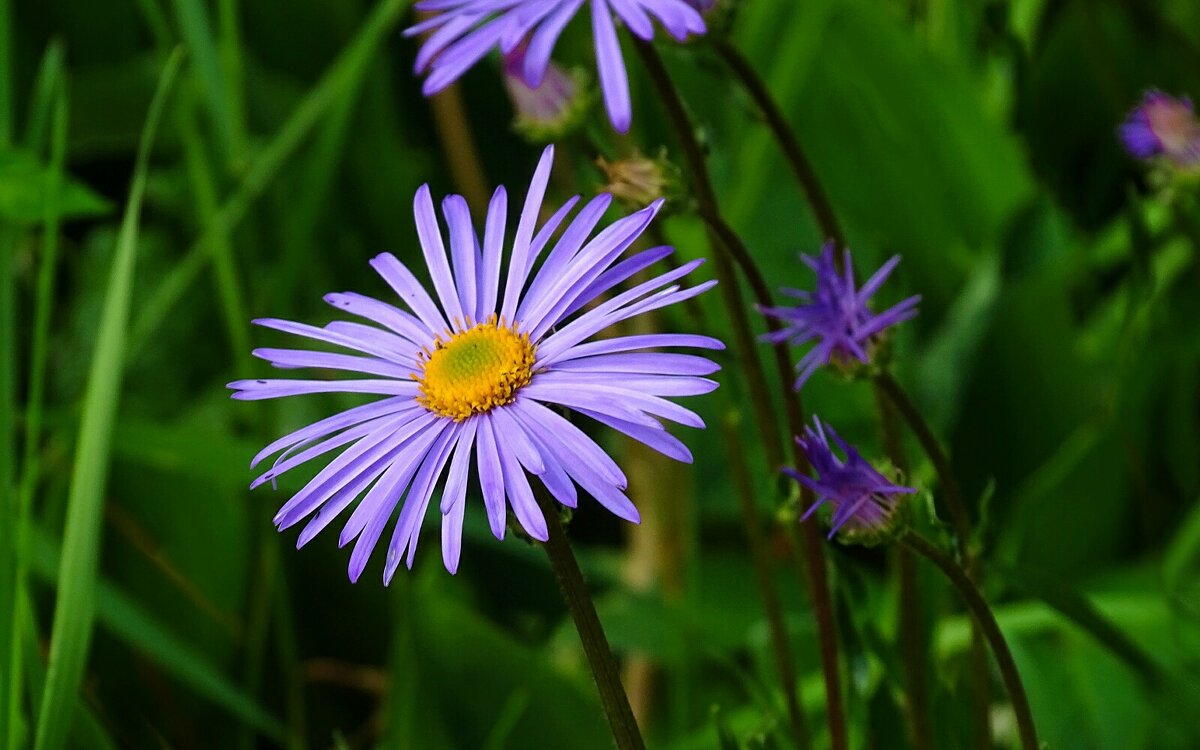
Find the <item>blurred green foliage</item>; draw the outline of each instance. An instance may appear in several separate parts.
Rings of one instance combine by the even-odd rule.
[[[125,367],[103,508],[93,641],[67,747],[605,748],[611,742],[572,627],[539,551],[513,538],[496,543],[473,496],[461,571],[452,579],[429,543],[412,571],[384,590],[375,564],[355,587],[332,535],[295,552],[269,521],[295,479],[250,494],[248,460],[266,440],[351,403],[333,396],[254,405],[229,401],[224,382],[265,371],[248,349],[270,337],[247,326],[252,316],[328,321],[321,294],[344,289],[387,295],[366,260],[384,250],[420,265],[409,205],[418,184],[454,192],[444,130],[410,72],[417,44],[398,35],[413,18],[406,0],[9,0],[0,79],[0,254],[11,272],[15,326],[0,353],[17,380],[14,413],[0,401],[0,419],[26,475],[4,480],[31,502],[32,531],[22,551],[15,525],[0,527],[0,554],[27,561],[34,583],[0,615],[25,639],[16,713],[0,705],[0,742],[30,743],[39,708],[71,479],[94,359]],[[737,0],[731,33],[779,98],[844,224],[862,269],[900,252],[904,260],[880,303],[922,293],[921,315],[894,342],[895,370],[945,439],[977,518],[988,568],[986,591],[1015,650],[1044,740],[1053,748],[1192,748],[1200,738],[1200,202],[1195,189],[1165,187],[1120,151],[1114,128],[1146,86],[1200,97],[1200,4],[1194,0]],[[718,428],[686,434],[697,464],[666,475],[672,491],[635,499],[660,528],[627,529],[586,501],[570,525],[614,648],[631,660],[649,746],[671,748],[788,747],[783,707],[727,465],[729,448]],[[796,257],[822,241],[800,193],[750,102],[702,40],[659,45],[702,132],[724,209],[773,283],[806,286],[811,279]],[[854,747],[907,748],[896,640],[896,584],[884,552],[832,548]],[[921,569],[938,748],[968,746],[966,620],[956,596],[932,570]],[[131,327],[124,350],[98,349],[121,219],[151,98],[171,49],[186,53],[149,158],[129,304]],[[458,87],[487,181],[521,195],[538,150],[515,133],[494,59],[469,72]],[[629,54],[636,120],[630,138],[616,138],[601,124],[561,145],[553,198],[602,187],[594,160],[675,145],[636,56]],[[775,565],[809,721],[818,747],[826,745],[815,640],[805,598],[779,538]],[[821,372],[805,390],[805,405],[879,456],[871,388]],[[660,228],[686,258],[709,254],[700,224],[682,205]],[[721,392],[698,403],[711,426],[748,403],[735,367],[725,367]],[[709,294],[698,313],[667,311],[664,326],[724,334],[725,314]],[[49,311],[42,403],[29,402],[38,305]],[[52,166],[56,101],[69,102],[64,176]],[[558,57],[590,66],[589,34],[570,28]],[[774,476],[755,477],[764,514],[788,491]],[[997,678],[995,724],[1004,744],[1016,741]],[[51,226],[58,253],[45,286],[37,283]],[[911,442],[914,482],[932,485],[934,473]],[[747,413],[741,421],[751,467],[763,466]],[[641,459],[627,443],[600,436],[623,463]]]

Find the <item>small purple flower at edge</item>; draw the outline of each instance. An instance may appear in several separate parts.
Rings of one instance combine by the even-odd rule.
[[[806,455],[815,475],[815,479],[790,468],[783,471],[816,494],[817,499],[800,520],[807,520],[825,501],[834,505],[829,539],[844,527],[854,537],[869,537],[886,533],[890,528],[899,504],[899,495],[916,493],[915,489],[894,484],[861,456],[855,447],[848,444],[829,426],[814,416],[814,427],[806,427],[804,435],[796,437],[796,441]],[[829,436],[845,455],[845,461],[838,458],[830,445]]]
[[[1192,102],[1188,97],[1176,98],[1157,90],[1150,90],[1145,93],[1142,100],[1121,125],[1118,130],[1120,138],[1130,154],[1139,159],[1150,159],[1162,155],[1172,164],[1181,169],[1200,168],[1200,121],[1196,118]]]
[[[441,202],[449,240],[445,241],[428,185],[417,190],[414,203],[417,237],[432,281],[433,295],[393,254],[380,254],[370,263],[407,309],[351,291],[326,295],[328,304],[365,322],[335,320],[322,327],[275,319],[257,319],[256,324],[352,352],[263,347],[252,352],[276,367],[347,371],[361,376],[353,379],[255,379],[230,382],[236,400],[260,400],[319,393],[371,394],[381,398],[317,421],[271,443],[254,458],[252,466],[278,453],[270,468],[252,483],[252,489],[337,449],[339,453],[280,508],[274,520],[280,530],[305,522],[296,546],[302,546],[348,512],[338,545],[353,544],[348,575],[357,582],[386,527],[392,527],[383,580],[389,583],[402,560],[411,568],[427,508],[439,493],[443,564],[453,574],[459,563],[469,477],[476,477],[492,534],[504,538],[509,508],[528,536],[545,542],[548,528],[529,481],[532,474],[560,505],[575,508],[579,487],[615,516],[637,524],[640,513],[624,492],[628,482],[620,467],[594,440],[559,412],[564,409],[625,435],[673,459],[691,463],[691,452],[662,422],[702,428],[704,420],[672,399],[711,392],[718,384],[706,377],[720,368],[704,356],[660,351],[664,349],[723,350],[720,340],[700,335],[655,333],[596,338],[602,331],[631,318],[690,299],[716,284],[715,280],[684,287],[682,280],[704,262],[698,259],[638,281],[623,292],[617,288],[672,253],[672,247],[632,249],[662,206],[661,200],[596,230],[613,198],[603,193],[589,201],[567,222],[580,197],[573,197],[543,222],[540,217],[555,149],[546,148],[534,174],[514,234],[506,241],[508,198],[504,186],[496,189],[485,216],[481,242],[464,198],[452,194]]]
[[[683,42],[689,35],[707,32],[702,15],[688,0],[422,0],[416,4],[417,10],[433,12],[433,16],[405,30],[406,37],[431,31],[420,50],[414,65],[416,74],[429,73],[422,88],[426,96],[436,93],[454,82],[496,47],[506,56],[522,44],[529,44],[521,73],[528,87],[537,89],[546,73],[553,48],[565,27],[586,2],[590,6],[595,52],[600,82],[611,123],[618,132],[625,133],[630,127],[632,115],[627,74],[616,32],[614,13],[637,38],[650,42],[654,36],[653,16],[676,39]]]
[[[834,243],[826,242],[819,257],[801,255],[802,261],[816,272],[816,288],[812,292],[784,288],[783,293],[800,301],[799,305],[759,309],[764,315],[784,321],[782,330],[766,334],[761,339],[773,344],[788,343],[795,345],[816,341],[814,345],[797,364],[798,376],[794,386],[798,391],[818,368],[831,363],[848,364],[852,359],[868,365],[883,330],[916,316],[920,295],[912,296],[880,314],[873,314],[867,304],[900,261],[900,256],[893,256],[860,288],[856,288],[850,251],[845,251],[842,272],[837,271],[834,261]]]

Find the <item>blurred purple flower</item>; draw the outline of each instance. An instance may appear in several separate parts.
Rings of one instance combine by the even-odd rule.
[[[1200,166],[1200,122],[1196,118],[1192,102],[1188,97],[1176,98],[1157,90],[1150,90],[1145,93],[1141,102],[1128,116],[1119,128],[1119,135],[1127,150],[1134,156],[1141,159],[1147,159],[1162,155],[1175,166],[1186,169]]]
[[[557,140],[583,122],[590,101],[580,80],[551,61],[540,84],[532,88],[523,78],[523,68],[528,46],[523,44],[504,56],[504,83],[514,107],[517,128],[531,138],[544,142]]]
[[[691,34],[705,34],[706,28],[700,13],[686,0],[420,0],[415,8],[436,14],[404,31],[406,37],[431,31],[416,57],[415,70],[418,74],[428,72],[423,89],[428,96],[450,85],[495,47],[506,55],[528,40],[528,47],[521,73],[529,88],[538,88],[548,68],[551,53],[562,31],[586,2],[590,7],[595,51],[601,87],[611,123],[618,132],[625,133],[630,128],[632,114],[627,76],[613,19],[614,13],[636,37],[649,42],[654,36],[653,16],[674,37],[682,42]]]
[[[893,256],[860,288],[856,289],[850,250],[845,250],[842,273],[836,269],[834,261],[834,243],[826,242],[819,257],[802,255],[802,261],[816,272],[816,288],[814,292],[784,288],[783,293],[800,301],[799,305],[760,309],[765,315],[784,321],[785,325],[781,330],[763,335],[763,340],[776,344],[786,342],[797,345],[816,340],[815,344],[797,364],[798,376],[794,386],[798,391],[816,370],[827,364],[848,364],[853,359],[867,365],[884,329],[916,316],[920,296],[912,296],[880,314],[873,314],[867,304],[900,261],[900,256]]]
[[[538,229],[538,219],[553,160],[553,147],[548,147],[534,174],[509,252],[503,251],[508,198],[503,186],[492,196],[481,244],[462,196],[450,195],[441,207],[449,229],[449,260],[428,186],[417,190],[414,208],[418,236],[436,296],[431,296],[408,268],[390,254],[377,255],[370,263],[410,310],[355,293],[327,294],[327,303],[376,325],[338,320],[321,327],[274,319],[257,320],[257,324],[349,350],[355,354],[297,349],[256,349],[254,354],[277,367],[351,371],[369,377],[349,380],[254,379],[231,383],[234,399],[253,400],[332,392],[386,396],[331,416],[274,441],[257,455],[251,465],[282,451],[270,469],[251,483],[254,488],[335,449],[348,446],[282,506],[274,521],[281,530],[308,519],[297,546],[305,544],[362,496],[339,535],[342,546],[356,539],[349,565],[350,579],[357,580],[398,504],[401,508],[388,549],[383,581],[391,581],[402,556],[412,565],[424,515],[444,472],[447,476],[441,498],[443,560],[452,573],[458,566],[468,476],[477,475],[492,533],[504,537],[508,506],[529,536],[545,541],[548,530],[525,473],[535,474],[559,503],[576,506],[576,483],[613,514],[636,523],[640,514],[624,493],[626,478],[611,456],[558,412],[569,408],[679,461],[691,462],[690,451],[659,420],[701,428],[701,418],[668,398],[709,393],[718,384],[705,377],[720,368],[702,356],[652,351],[664,347],[723,349],[721,341],[698,335],[648,334],[589,340],[615,323],[691,298],[713,286],[713,281],[682,289],[677,282],[703,263],[695,260],[618,293],[613,289],[672,252],[660,246],[617,261],[638,239],[659,210],[661,200],[592,234],[612,200],[605,193],[587,202],[553,245],[549,242],[579,200],[573,197]],[[550,246],[537,272],[535,261]]]
[[[786,467],[784,472],[815,493],[818,498],[800,520],[805,521],[825,502],[833,504],[829,539],[843,528],[853,537],[869,537],[884,534],[890,530],[899,501],[898,495],[916,493],[915,489],[894,484],[861,456],[855,447],[848,444],[830,427],[814,416],[814,428],[806,426],[804,435],[795,439],[809,460],[816,479]],[[830,436],[846,457],[844,461],[836,456],[829,442]]]

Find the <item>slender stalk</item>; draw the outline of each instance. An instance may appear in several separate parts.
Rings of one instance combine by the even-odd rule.
[[[937,472],[956,539],[959,553],[965,562],[972,557],[970,549],[970,534],[971,524],[960,489],[951,469],[949,461],[938,440],[913,401],[890,374],[885,371],[875,376],[875,383],[888,398],[908,424],[918,439]]]
[[[765,280],[739,236],[722,218],[703,155],[681,99],[653,45],[638,40],[636,47],[668,113],[687,163],[700,216],[745,277],[759,306],[771,306],[771,296]],[[790,525],[788,534],[805,561],[808,575],[808,587],[817,626],[826,696],[827,719],[834,750],[845,750],[848,746],[840,683],[837,637],[822,540],[815,524],[803,524],[799,533]],[[776,373],[780,377],[789,432],[800,435],[803,416],[798,397],[791,393],[793,367],[786,346],[781,345],[773,348]],[[715,253],[714,263],[734,328],[735,337],[742,338],[748,331],[739,330],[737,321],[744,318],[744,309],[735,303],[731,290],[738,287],[723,253]],[[767,400],[766,392],[754,393],[766,383],[756,357],[741,357],[753,398]],[[793,461],[799,471],[807,470],[807,460],[792,442]],[[769,456],[772,442],[765,424],[760,426]],[[769,330],[777,330],[777,321],[767,319]],[[806,491],[801,498],[806,507],[812,499]],[[777,427],[770,434],[778,435]]]
[[[745,530],[763,603],[791,731],[797,748],[809,748],[809,732],[799,699],[797,681],[779,596],[772,574],[766,539],[763,534],[745,459],[733,420],[726,420],[724,425],[730,465],[735,491],[740,500]]]
[[[734,74],[758,107],[767,125],[784,154],[804,193],[824,236],[833,240],[839,248],[846,246],[845,237],[832,206],[811,164],[802,149],[784,114],[767,87],[748,60],[726,36],[715,36],[713,40],[713,47]]]
[[[875,386],[891,403],[904,418],[918,439],[936,471],[950,517],[959,555],[969,575],[977,582],[981,579],[981,565],[971,545],[971,522],[962,498],[961,492],[946,455],[931,428],[909,396],[889,373],[883,371],[875,377]],[[974,705],[976,734],[975,745],[983,750],[991,746],[990,703],[988,669],[984,636],[979,627],[973,625],[969,653],[971,668],[971,689]]]
[[[933,736],[930,719],[926,672],[927,654],[922,634],[921,607],[921,594],[916,569],[914,552],[901,546],[895,548],[894,560],[899,590],[899,633],[903,666],[905,674],[906,708],[912,742],[915,750],[933,750]],[[908,463],[900,438],[896,409],[879,387],[875,387],[885,450],[894,467],[904,474],[908,473]]]
[[[1040,750],[1031,710],[1025,690],[1010,649],[988,604],[966,571],[950,557],[919,535],[909,532],[900,539],[901,543],[927,559],[943,572],[960,593],[965,603],[982,630],[990,647],[1012,703],[1022,747],[1026,750]]]
[[[547,525],[548,539],[543,545],[562,593],[575,624],[600,695],[601,703],[607,717],[618,750],[644,750],[645,746],[620,678],[620,671],[598,617],[588,589],[559,518],[557,504],[540,491],[535,493]]]

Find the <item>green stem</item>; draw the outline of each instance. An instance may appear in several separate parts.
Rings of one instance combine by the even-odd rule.
[[[638,41],[636,47],[666,109],[686,160],[701,218],[745,277],[759,306],[771,306],[771,294],[765,280],[745,245],[733,229],[722,218],[703,154],[681,99],[653,45]],[[848,745],[840,683],[837,637],[822,540],[815,524],[802,524],[799,534],[790,526],[789,536],[804,559],[807,571],[807,582],[817,628],[826,694],[827,719],[834,750],[846,750]],[[775,367],[781,382],[789,431],[797,436],[803,428],[803,416],[798,396],[791,393],[793,367],[785,345],[773,347]],[[752,344],[746,340],[748,325],[742,330],[737,323],[745,317],[744,309],[730,292],[738,287],[723,253],[715,253],[714,263],[738,342],[744,347]],[[760,364],[755,356],[741,357],[754,401],[769,403]],[[764,423],[760,425],[768,457],[779,432],[771,419],[771,429]],[[794,465],[801,471],[807,471],[807,459],[791,440]],[[811,500],[811,493],[803,492],[802,503],[806,506]],[[778,322],[768,318],[769,330],[777,330]],[[775,471],[779,464],[774,462],[770,470]]]
[[[1022,747],[1026,750],[1040,750],[1030,705],[1014,659],[1001,630],[988,604],[967,572],[950,557],[919,535],[909,532],[900,539],[901,543],[928,560],[941,570],[958,590],[988,642],[1009,695],[1015,716]]]
[[[791,731],[797,748],[809,748],[809,732],[799,699],[797,681],[779,596],[772,574],[767,542],[763,534],[745,459],[734,421],[725,420],[725,441],[728,449],[730,470],[733,478],[735,491],[740,501],[744,525],[768,626]]]
[[[831,204],[811,164],[802,149],[785,116],[764,82],[758,75],[749,61],[726,37],[716,36],[713,41],[713,47],[737,78],[755,103],[785,156],[802,189],[825,238],[832,239],[839,248],[846,246],[845,237]]]
[[[560,521],[557,504],[542,492],[536,492],[537,499],[547,524],[548,539],[543,545],[565,601],[572,616],[600,695],[601,703],[607,717],[618,750],[644,750],[645,746],[620,678],[620,672],[597,614],[587,586]]]

